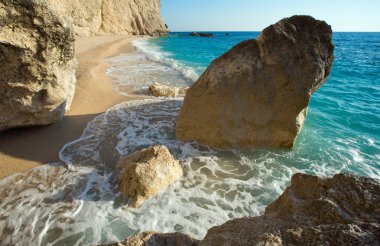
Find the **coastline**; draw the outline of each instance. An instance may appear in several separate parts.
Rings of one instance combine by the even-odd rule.
[[[105,74],[108,67],[107,58],[123,53],[130,53],[136,51],[130,42],[138,38],[134,36],[118,35],[110,36],[80,37],[76,37],[76,56],[78,63],[76,74],[77,81],[74,99],[70,109],[62,120],[52,125],[26,128],[13,129],[0,134],[0,180],[15,173],[27,171],[42,164],[51,163],[59,161],[58,154],[63,145],[79,137],[89,121],[109,108],[121,102],[134,99],[134,96],[123,96],[113,89],[112,80]]]

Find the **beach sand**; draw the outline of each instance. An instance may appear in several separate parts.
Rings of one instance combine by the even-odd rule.
[[[76,57],[78,61],[78,65],[76,73],[77,81],[76,89],[74,99],[70,110],[60,122],[47,126],[35,127],[19,129],[15,129],[0,133],[0,179],[18,172],[23,172],[42,164],[51,163],[59,161],[58,154],[63,145],[80,137],[88,122],[92,120],[95,116],[104,112],[109,108],[124,101],[134,99],[133,96],[127,97],[121,95],[112,89],[112,80],[105,74],[108,66],[106,58],[122,53],[135,52],[131,41],[137,38],[123,35],[116,36],[105,36],[77,38],[76,43]]]

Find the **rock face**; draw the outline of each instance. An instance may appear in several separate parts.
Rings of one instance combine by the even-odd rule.
[[[370,178],[353,176],[346,174],[338,174],[331,178],[324,178],[303,174],[296,174],[292,178],[290,187],[274,202],[267,207],[263,216],[231,220],[222,225],[210,229],[204,239],[198,242],[199,246],[208,245],[255,245],[259,246],[300,245],[380,245],[380,182]],[[173,241],[179,238],[184,238],[182,234],[178,236],[174,234],[154,234],[150,233],[137,235],[124,243],[126,245],[142,245],[146,238],[154,238],[152,245],[164,245],[171,236]]]
[[[223,225],[210,229],[200,245],[380,245],[380,183],[369,178],[351,176],[344,174],[339,174],[331,178],[324,179],[319,177],[302,174],[297,174],[292,177],[291,185],[276,201],[267,207],[263,216],[251,218],[246,218],[229,221]]]
[[[53,12],[45,1],[39,0],[31,0],[27,1],[21,0],[0,0],[0,120],[0,131],[15,127],[50,124],[61,119],[70,106],[74,93],[76,80],[75,75],[76,61],[74,57],[74,42],[73,29],[70,23]]]
[[[116,168],[123,168],[123,172],[120,177],[119,187],[122,193],[129,199],[128,204],[132,207],[139,207],[146,200],[155,195],[160,191],[179,179],[183,175],[183,171],[179,161],[175,160],[166,147],[160,145],[156,145],[133,153],[126,157],[121,159],[117,164]]]
[[[292,147],[305,119],[311,95],[325,82],[330,72],[334,58],[333,54],[332,33],[330,26],[309,16],[294,16],[283,20],[263,30],[257,40],[250,40],[242,42],[214,61],[196,83],[191,86],[186,95],[180,114],[176,130],[177,138],[185,141],[196,140],[204,144],[219,147],[241,147],[245,148],[257,146],[266,147]]]
[[[59,14],[68,18],[75,25],[75,33],[81,36],[85,36],[103,34],[123,34],[144,35],[142,34],[157,36],[166,34],[168,29],[160,15],[160,0],[83,0],[79,1],[75,0],[48,0]]]
[[[152,96],[159,97],[172,97],[176,98],[177,97],[181,97],[185,96],[186,92],[188,88],[181,88],[164,85],[157,83],[153,83],[149,88],[149,92]]]

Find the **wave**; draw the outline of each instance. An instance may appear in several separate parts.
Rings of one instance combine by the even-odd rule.
[[[189,79],[193,82],[194,82],[199,78],[200,74],[199,74],[192,68],[177,60],[170,58],[169,57],[170,53],[162,51],[159,47],[154,45],[151,42],[150,44],[148,39],[138,39],[131,42],[138,52],[139,52],[146,55],[148,59],[157,62],[164,64],[170,67],[174,70],[179,71],[185,78]]]

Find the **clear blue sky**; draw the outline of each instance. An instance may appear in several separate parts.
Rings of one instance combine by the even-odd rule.
[[[330,24],[334,31],[380,31],[380,0],[260,0],[161,0],[161,13],[169,27],[171,31],[260,31],[267,26],[276,22],[284,17],[288,17],[296,14],[311,15],[316,18],[324,20]]]

